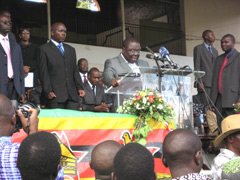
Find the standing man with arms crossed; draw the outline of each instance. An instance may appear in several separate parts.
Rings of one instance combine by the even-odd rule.
[[[19,100],[23,103],[25,101],[24,94],[24,78],[23,63],[21,49],[19,45],[9,37],[9,33],[11,29],[11,25],[12,23],[10,18],[6,16],[0,15],[0,69],[0,94],[2,94],[6,96],[11,100]]]
[[[81,85],[79,73],[78,74],[76,63],[76,53],[74,48],[68,45],[63,43],[66,37],[66,28],[63,23],[57,22],[52,25],[51,30],[51,34],[52,38],[49,43],[44,44],[40,48],[37,56],[39,72],[39,75],[45,98],[46,102],[46,108],[53,109],[58,108],[79,110],[78,93],[82,96],[85,95]]]
[[[210,104],[208,103],[210,95],[211,85],[212,81],[213,67],[215,60],[216,59],[218,55],[218,51],[212,46],[212,44],[215,40],[215,38],[214,33],[210,30],[206,30],[202,33],[202,37],[204,41],[203,44],[197,45],[194,49],[194,69],[198,71],[204,71],[205,75],[201,78],[196,77],[197,81],[195,85],[197,86],[199,97],[200,95],[201,104],[206,105]],[[209,97],[206,97],[206,93],[207,95]],[[204,88],[205,92],[203,90]]]
[[[222,37],[221,41],[221,45],[222,49],[225,53],[217,57],[214,65],[212,83],[211,96],[210,96],[212,101],[215,105],[218,110],[216,112],[218,127],[221,128],[222,119],[228,116],[236,113],[234,110],[233,104],[237,102],[239,98],[240,86],[240,53],[234,48],[235,44],[235,40],[234,36],[230,34],[227,34]]]

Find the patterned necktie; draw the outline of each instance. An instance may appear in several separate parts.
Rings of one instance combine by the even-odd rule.
[[[6,54],[7,54],[7,62],[8,76],[9,78],[13,78],[14,73],[13,70],[11,59],[11,55],[10,50],[8,44],[8,40],[5,36],[3,39],[3,41],[2,45],[4,49]]]
[[[227,54],[224,60],[220,70],[219,77],[218,89],[220,94],[222,94],[222,78],[223,70],[226,65],[228,61],[228,56]]]
[[[85,73],[83,76],[84,78],[83,82],[84,84],[87,80]]]
[[[62,43],[59,43],[57,47],[58,47],[62,54],[64,55],[64,51],[63,48]]]

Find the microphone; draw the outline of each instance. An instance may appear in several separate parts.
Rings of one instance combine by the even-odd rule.
[[[164,47],[160,47],[159,51],[160,55],[164,58],[166,58],[166,59],[171,66],[175,67],[176,65],[171,59],[169,56],[170,55],[168,50]]]
[[[146,58],[151,59],[158,60],[160,58],[157,54],[153,53],[155,54],[146,54]]]

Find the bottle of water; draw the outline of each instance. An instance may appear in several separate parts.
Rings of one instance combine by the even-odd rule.
[[[203,111],[201,109],[199,116],[200,121],[203,125],[204,122],[204,118]]]

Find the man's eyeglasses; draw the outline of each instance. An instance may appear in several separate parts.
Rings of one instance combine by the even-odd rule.
[[[6,25],[8,24],[12,25],[12,22],[10,21],[2,21],[0,22]]]
[[[20,34],[31,34],[28,32],[23,32]]]
[[[135,53],[140,54],[141,51],[139,50],[129,50],[129,52],[128,50],[129,54],[134,55]]]

